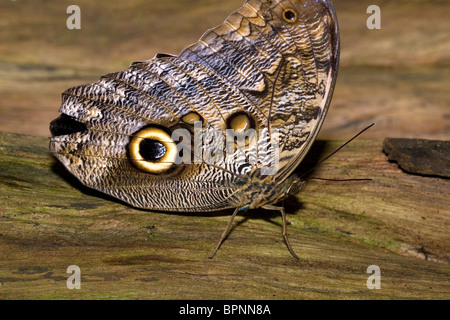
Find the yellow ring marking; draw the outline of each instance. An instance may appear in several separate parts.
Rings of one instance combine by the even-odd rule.
[[[132,163],[140,170],[151,173],[161,173],[171,168],[177,156],[177,149],[174,142],[166,132],[158,128],[150,127],[142,130],[135,134],[135,136],[130,140],[129,149]],[[144,159],[140,152],[140,145],[144,139],[150,139],[155,140],[164,145],[166,152],[163,157],[153,162]]]

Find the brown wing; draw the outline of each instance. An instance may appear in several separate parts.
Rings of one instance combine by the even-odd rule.
[[[336,18],[331,1],[301,0],[284,0],[274,1],[248,0],[244,6],[228,17],[223,24],[206,32],[198,42],[188,47],[180,54],[180,58],[200,63],[211,69],[227,82],[236,87],[244,98],[252,104],[253,109],[264,115],[265,119],[260,122],[256,120],[257,129],[279,130],[280,158],[278,175],[281,181],[290,174],[305,156],[316,136],[326,115],[336,79],[339,55],[339,37]],[[261,118],[259,114],[249,110],[251,116]]]
[[[223,130],[248,124],[256,130],[272,128],[280,130],[280,175],[285,175],[300,161],[316,134],[325,115],[333,86],[337,61],[338,40],[333,11],[329,1],[263,1],[251,0],[219,26],[209,31],[195,44],[184,50],[179,57],[160,55],[150,60],[134,64],[127,70],[107,75],[95,83],[70,89],[63,94],[63,103],[59,111],[65,115],[52,123],[51,151],[81,183],[111,195],[138,207],[171,211],[211,211],[243,206],[249,203],[250,195],[245,192],[246,180],[252,173],[253,167],[237,162],[227,162],[214,165],[198,164],[175,165],[166,172],[144,172],[132,162],[137,160],[130,156],[132,141],[145,128],[170,132],[182,124],[184,117],[197,116],[203,120],[204,130]],[[165,142],[161,140],[146,145],[146,153],[155,158]],[[272,144],[261,138],[258,144]]]

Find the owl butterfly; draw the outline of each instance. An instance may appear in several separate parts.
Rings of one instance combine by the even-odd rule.
[[[162,211],[191,212],[209,212],[234,208],[234,213],[213,254],[213,256],[229,232],[234,217],[241,210],[260,208],[280,211],[283,219],[283,235],[289,251],[296,258],[286,236],[286,221],[284,208],[274,206],[286,197],[299,191],[302,182],[293,172],[309,150],[318,133],[327,112],[336,80],[339,55],[339,35],[335,13],[330,0],[248,0],[242,7],[228,17],[224,23],[206,32],[199,41],[186,48],[177,56],[158,54],[151,60],[133,63],[127,70],[106,75],[94,83],[68,89],[62,96],[61,115],[50,123],[50,150],[63,165],[85,185],[110,195],[136,207]]]

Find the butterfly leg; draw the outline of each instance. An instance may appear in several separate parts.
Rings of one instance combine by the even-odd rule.
[[[285,211],[283,207],[279,207],[270,205],[266,205],[261,208],[268,210],[280,211],[282,217],[283,223],[283,229],[282,234],[288,249],[291,254],[295,259],[300,260],[300,259],[297,255],[292,248],[292,247],[287,236],[287,223]]]
[[[226,228],[221,236],[220,240],[215,249],[209,258],[213,258],[217,252],[224,241],[227,237],[230,231],[235,217],[240,210],[239,208],[236,208],[231,217]]]

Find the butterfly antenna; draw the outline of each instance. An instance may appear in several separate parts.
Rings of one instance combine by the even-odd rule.
[[[327,160],[332,156],[338,152],[347,145],[354,140],[363,133],[373,126],[374,126],[374,123],[372,123],[350,139],[334,151],[316,164],[315,166],[308,170],[300,176],[300,179],[307,175]]]
[[[374,179],[366,178],[359,178],[341,179],[334,179],[322,178],[315,177],[311,178],[308,179],[318,180],[327,181],[341,182],[346,181],[344,182],[355,181],[371,181]]]

